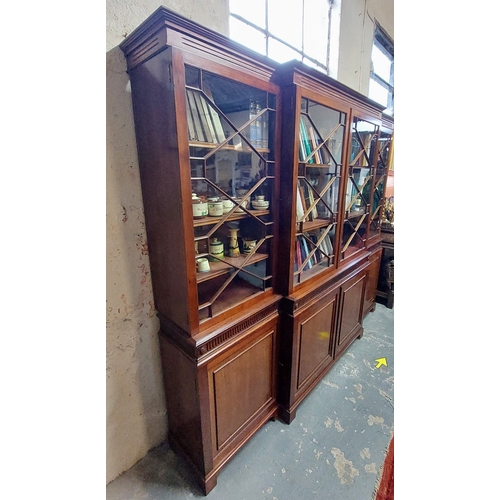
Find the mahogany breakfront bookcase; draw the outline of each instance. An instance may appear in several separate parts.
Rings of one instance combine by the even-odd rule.
[[[353,339],[362,335],[362,316],[373,307],[380,255],[380,206],[383,197],[385,173],[376,169],[377,135],[382,117],[376,104],[298,62],[282,66],[161,6],[121,43],[131,81],[132,99],[155,305],[160,322],[159,336],[168,416],[168,440],[173,449],[189,460],[205,495],[216,485],[218,472],[257,430],[280,413],[290,423],[300,402]]]

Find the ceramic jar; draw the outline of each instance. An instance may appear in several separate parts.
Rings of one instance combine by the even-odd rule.
[[[209,272],[210,270],[210,266],[209,262],[207,258],[199,258],[196,260],[197,268],[198,272]]]
[[[229,212],[234,206],[234,204],[232,200],[223,198],[222,201],[223,210],[223,214],[225,214]]]
[[[239,257],[240,255],[239,245],[238,240],[238,233],[239,229],[237,228],[230,228],[229,231],[230,232],[229,243],[228,255],[231,257]]]
[[[259,210],[263,210],[261,209],[267,210],[269,207],[269,201],[265,201],[265,196],[256,196],[254,200],[252,202],[252,208]]]
[[[235,198],[235,202],[239,205],[235,210],[235,212],[242,213],[245,211],[240,207],[245,207],[245,209],[248,205],[248,199],[244,201],[241,200],[241,198]]]
[[[209,245],[209,251],[210,255],[215,257],[209,257],[209,260],[213,262],[217,262],[219,258],[220,259],[224,259],[224,247],[223,242],[219,241],[218,238],[214,237],[216,238],[211,239]],[[216,257],[218,258],[213,258]]]
[[[248,239],[244,238],[243,241],[243,253],[245,254],[249,254],[252,252],[256,245],[256,240],[254,239]]]
[[[223,202],[221,201],[217,198],[209,198],[208,201],[208,215],[211,216],[222,216],[223,214]]]
[[[198,197],[196,193],[192,193],[192,199],[193,217],[196,218],[202,218],[207,216],[208,214],[208,203],[199,197]]]

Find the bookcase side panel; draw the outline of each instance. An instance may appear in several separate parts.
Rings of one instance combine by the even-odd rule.
[[[176,96],[174,90],[172,49],[168,49],[130,71],[135,123],[146,226],[156,309],[186,331],[195,333],[198,326],[198,317],[194,287],[188,285],[194,281],[194,250],[186,242],[193,236],[185,234],[193,229],[190,217],[190,200],[184,191],[190,192],[183,175],[188,169],[182,163],[187,147],[187,138],[178,133],[176,117],[185,115],[184,90]]]
[[[173,449],[186,457],[194,466],[200,477],[204,476],[205,471],[212,469],[212,463],[208,454],[204,453],[204,436],[202,430],[202,419],[197,384],[197,369],[195,361],[191,359],[163,334],[160,334],[160,343],[163,374],[168,414],[169,442]]]

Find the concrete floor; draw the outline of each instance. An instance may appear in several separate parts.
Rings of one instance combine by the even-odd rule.
[[[393,431],[394,415],[393,399],[394,365],[394,310],[377,303],[375,312],[369,314],[364,321],[364,337],[354,342],[297,410],[297,416],[289,426],[279,421],[267,423],[219,473],[217,485],[206,498],[213,500],[308,500],[314,498],[321,500],[371,500],[381,465]],[[178,500],[192,498],[205,498],[198,486],[190,476],[188,467],[165,443],[149,452],[147,456],[107,485],[107,500]],[[376,368],[375,359],[386,357],[388,366]]]

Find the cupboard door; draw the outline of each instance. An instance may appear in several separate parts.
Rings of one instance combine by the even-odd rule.
[[[325,303],[322,302],[320,306],[316,305],[304,312],[298,319],[299,351],[298,358],[299,356],[297,375],[297,390],[299,390],[319,371],[326,365],[333,361],[333,342],[335,310],[337,295],[335,294]]]
[[[202,322],[219,315],[253,296],[273,288],[272,252],[274,248],[276,199],[277,189],[275,184],[276,150],[275,138],[277,95],[199,68],[185,66],[187,129],[193,216],[194,247],[197,266],[196,276],[199,318]]]
[[[335,328],[339,296],[339,288],[330,288],[328,292],[314,298],[307,304],[300,308],[296,309],[296,303],[288,303],[289,312],[281,321],[280,346],[281,350],[280,363],[280,418],[288,424],[295,418],[297,407],[310,392],[333,364]]]
[[[363,271],[344,283],[341,287],[340,293],[341,301],[340,306],[339,325],[336,346],[335,358],[338,358],[354,339],[362,334],[362,317],[366,283],[366,268]]]
[[[373,123],[354,117],[351,126],[351,145],[348,168],[344,206],[344,220],[343,225],[340,258],[343,260],[365,248],[368,237],[368,227],[369,215],[371,211],[372,195],[374,184],[374,166],[376,162],[376,148],[379,126]]]
[[[276,373],[275,355],[276,351],[276,319],[272,323],[258,329],[244,345],[238,345],[208,364],[208,374],[212,435],[213,452],[215,456],[234,444],[240,444],[262,424],[262,419],[267,419],[269,411],[275,410],[276,391],[275,387]]]
[[[300,117],[298,127],[298,138],[299,150],[295,198],[295,237],[292,244],[294,259],[294,286],[309,280],[325,269],[334,266],[337,228],[339,216],[339,191],[342,180],[342,160],[346,133],[347,113],[320,104],[310,99],[302,97]]]

